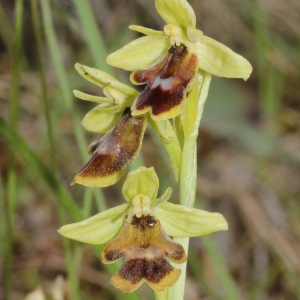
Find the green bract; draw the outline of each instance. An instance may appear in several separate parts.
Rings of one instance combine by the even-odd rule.
[[[164,31],[157,31],[138,26],[130,26],[131,29],[148,35],[131,42],[122,48],[111,54],[107,57],[107,61],[110,65],[132,71],[148,68],[163,57],[167,52],[170,46],[183,44],[192,52],[197,56],[199,68],[215,76],[233,78],[243,78],[245,81],[250,75],[252,68],[250,64],[247,60],[224,45],[204,35],[200,30],[196,29],[196,20],[194,12],[192,8],[186,0],[156,0],[155,3],[157,11],[167,24],[164,28]]]
[[[58,232],[62,235],[69,238],[86,243],[93,244],[105,244],[116,236],[124,225],[125,221],[125,217],[127,214],[127,219],[135,216],[139,217],[147,215],[155,216],[161,221],[163,229],[167,235],[175,237],[193,237],[202,235],[217,231],[223,231],[228,229],[227,223],[222,215],[217,213],[211,213],[201,210],[173,204],[166,202],[171,195],[171,190],[169,187],[161,198],[156,198],[159,185],[159,180],[153,168],[140,167],[140,168],[129,173],[127,178],[124,183],[122,191],[124,196],[128,203],[109,209],[83,221],[76,223],[63,226]]]

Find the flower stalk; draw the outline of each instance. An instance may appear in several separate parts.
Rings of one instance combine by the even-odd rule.
[[[189,207],[194,207],[197,179],[197,138],[204,105],[206,101],[211,80],[211,75],[204,72],[203,75],[199,75],[200,78],[198,87],[194,91],[189,98],[186,108],[183,112],[182,119],[186,121],[185,123],[185,135],[182,154],[179,185],[180,189],[180,204]],[[179,279],[169,290],[167,300],[180,300],[184,299],[184,295],[186,276],[186,267],[187,263],[186,262],[177,267],[181,269],[181,275]],[[189,242],[189,238],[174,238],[174,241],[182,245],[187,255],[188,252]]]

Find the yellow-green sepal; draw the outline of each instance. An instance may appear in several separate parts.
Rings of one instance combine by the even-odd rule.
[[[163,228],[167,235],[175,237],[193,237],[200,236],[214,232],[219,231],[225,231],[228,229],[228,225],[226,221],[222,215],[218,213],[212,213],[197,209],[165,202],[157,208],[157,215],[161,222]]]
[[[101,104],[100,104],[87,113],[83,119],[81,125],[88,131],[100,133],[105,133],[107,132],[117,124],[121,117],[123,112],[123,110],[119,110],[118,112],[106,111]]]
[[[155,172],[153,167],[148,168],[144,167],[141,167],[136,170],[129,173],[123,185],[122,190],[123,195],[128,202],[131,202],[133,198],[137,195],[141,194],[147,196],[151,199],[156,199],[159,187],[159,181],[158,177]]]
[[[203,35],[201,38],[199,43],[196,43],[195,50],[199,63],[199,68],[213,75],[221,77],[234,78],[242,78],[247,81],[252,71],[252,67],[248,60],[233,51],[228,47],[220,43],[213,39]]]
[[[114,238],[122,228],[124,224],[124,218],[129,208],[129,204],[123,204],[104,211],[98,214],[83,221],[76,223],[66,225],[61,227],[58,231],[60,234],[68,238],[85,243],[92,244],[104,244],[108,242]]]
[[[196,23],[196,17],[194,11],[190,5],[186,0],[155,0],[155,5],[158,12],[167,24],[173,24],[177,25],[183,29],[185,31],[186,31],[189,24],[191,24],[195,29]]]
[[[107,63],[115,67],[116,67],[131,71],[143,69],[150,67],[166,54],[170,46],[169,39],[164,38],[160,38],[149,36],[144,36],[133,41],[129,43],[120,49],[114,52],[107,57]]]

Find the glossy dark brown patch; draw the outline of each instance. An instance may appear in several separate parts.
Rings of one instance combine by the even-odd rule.
[[[108,263],[124,256],[124,262],[121,268],[118,272],[112,279],[112,283],[117,287],[124,291],[132,291],[145,281],[156,291],[162,291],[164,288],[169,287],[179,278],[180,271],[173,268],[166,259],[168,258],[175,262],[180,263],[184,262],[186,258],[184,250],[182,246],[172,241],[162,230],[159,220],[153,216],[145,216],[139,217],[134,216],[130,219],[128,219],[124,227],[116,238],[107,244],[102,254],[102,261]]]
[[[101,182],[101,179],[114,174],[115,173],[124,170],[128,162],[132,162],[137,155],[140,149],[142,140],[146,125],[146,119],[143,117],[132,117],[129,108],[127,108],[119,122],[113,129],[103,136],[99,142],[91,145],[89,151],[93,151],[93,155],[90,160],[74,179],[74,182],[90,186],[108,186],[107,182]],[[108,183],[112,184],[114,183],[110,182]]]
[[[143,92],[138,97],[135,102],[135,110],[140,111],[151,109],[151,112],[154,117],[173,110],[170,114],[179,114],[174,108],[181,105],[186,93],[187,86],[194,76],[197,68],[197,58],[195,54],[188,52],[187,48],[183,45],[171,47],[168,54],[158,63],[154,66],[148,69],[136,71],[131,75],[135,84],[147,84]],[[175,116],[166,116],[164,120]]]
[[[132,220],[131,224],[137,228],[137,229],[141,231],[145,231],[148,227],[149,228],[153,227],[156,223],[155,218],[151,216],[147,216],[139,218],[135,216],[132,219]]]

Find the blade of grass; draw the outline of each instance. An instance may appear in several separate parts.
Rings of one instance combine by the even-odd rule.
[[[73,220],[77,222],[82,220],[83,217],[81,211],[72,199],[69,193],[61,184],[55,177],[52,172],[32,150],[28,146],[26,143],[6,121],[0,116],[0,131],[4,136],[10,143],[15,152],[21,155],[26,162],[32,169],[36,171],[41,178],[55,195],[60,203],[62,204],[65,209],[69,213]]]
[[[4,201],[0,201],[0,240],[4,242],[0,243],[0,269],[4,271],[5,261],[6,246],[5,239],[7,231],[6,216],[5,217],[6,212],[5,205]],[[0,167],[0,199],[5,199],[5,192],[6,192],[4,187],[1,169]]]
[[[82,25],[83,30],[83,34],[86,40],[94,62],[98,68],[100,68],[105,71],[112,72],[111,67],[106,64],[105,61],[107,55],[107,51],[105,46],[103,40],[100,30],[98,29],[98,25],[94,14],[89,1],[87,0],[72,0],[75,6]]]
[[[224,299],[236,300],[240,300],[240,296],[236,286],[232,277],[226,266],[226,264],[223,259],[220,252],[219,251],[213,238],[212,235],[202,236],[202,240],[214,265],[215,269],[223,288],[224,294],[225,294]]]
[[[196,278],[197,281],[202,284],[198,287],[210,298],[208,299],[220,300],[223,298],[219,296],[219,291],[210,285],[205,275],[205,270],[202,265],[202,260],[200,260],[194,248],[190,248],[189,252],[188,263],[188,267],[193,273]]]
[[[13,49],[11,60],[11,81],[9,114],[10,123],[13,128],[17,128],[19,112],[20,84],[20,75],[22,62],[21,55],[22,34],[23,14],[23,0],[18,0],[15,2],[14,21],[14,28],[12,45]],[[12,257],[14,236],[13,231],[13,226],[16,202],[17,198],[17,175],[15,155],[11,147],[9,166],[8,175],[7,202],[7,209],[6,220],[7,224],[6,251],[4,271],[5,276],[4,281],[4,299],[11,299]]]
[[[58,175],[58,169],[57,165],[55,144],[54,140],[53,127],[53,123],[51,118],[48,100],[47,94],[47,90],[45,70],[44,62],[42,52],[42,36],[38,10],[37,0],[30,0],[31,6],[31,10],[32,20],[35,37],[37,56],[39,70],[40,80],[42,95],[42,100],[44,108],[44,113],[46,121],[47,130],[49,143],[50,147],[51,161],[51,167],[54,173]]]
[[[44,107],[44,113],[46,120],[48,135],[49,142],[50,146],[51,162],[51,169],[56,179],[58,179],[58,169],[56,157],[56,152],[53,131],[53,129],[50,112],[47,95],[47,91],[45,74],[45,70],[44,63],[42,55],[42,36],[40,28],[37,0],[30,0],[31,8],[32,19],[35,36],[36,45],[40,78],[42,94],[42,100]],[[79,300],[79,292],[75,268],[72,259],[72,254],[70,240],[66,239],[63,239],[66,261],[68,272],[68,276],[70,284],[71,289],[72,299]],[[63,206],[59,202],[58,205],[59,217],[61,225],[66,224],[66,218]]]
[[[254,47],[256,52],[258,76],[259,80],[259,89],[261,109],[262,116],[264,121],[267,121],[266,125],[275,117],[278,112],[280,104],[282,82],[283,78],[277,72],[271,64],[267,57],[273,46],[271,39],[267,12],[261,7],[261,1],[256,0],[252,6],[252,19],[254,31],[254,39],[255,43]]]
[[[6,48],[7,48],[9,54],[13,53],[12,52],[12,42],[11,38],[13,35],[13,30],[6,13],[3,6],[1,2],[0,3],[0,34],[4,43]]]

